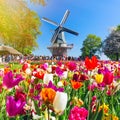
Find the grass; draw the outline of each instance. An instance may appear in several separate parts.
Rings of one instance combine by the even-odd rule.
[[[10,67],[12,69],[10,70],[20,69],[21,68],[21,64],[17,63],[18,62],[14,63],[10,62],[12,63],[8,63],[0,64],[0,68]]]

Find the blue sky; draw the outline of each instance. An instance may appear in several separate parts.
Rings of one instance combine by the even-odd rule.
[[[47,5],[45,6],[37,5],[33,4],[29,4],[29,7],[37,12],[41,20],[42,17],[46,17],[58,23],[60,23],[61,20],[64,14],[67,9],[70,10],[70,13],[66,22],[63,26],[73,30],[79,33],[79,36],[75,36],[71,34],[65,32],[65,35],[67,43],[71,44],[72,43],[74,44],[74,48],[68,52],[68,55],[77,57],[81,55],[80,49],[82,46],[83,41],[84,41],[88,34],[94,34],[98,36],[103,40],[108,36],[110,32],[110,28],[119,24],[120,24],[120,0],[47,0]],[[40,21],[42,22],[42,26],[40,28],[41,33],[42,31],[42,35],[39,36],[37,41],[39,45],[39,49],[33,52],[36,55],[51,55],[51,54],[47,48],[50,44],[50,42],[54,29],[55,31],[56,26],[50,24],[44,21]]]

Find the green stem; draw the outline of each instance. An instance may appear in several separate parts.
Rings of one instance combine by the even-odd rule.
[[[48,120],[50,120],[50,118],[49,107],[47,108],[48,116]]]
[[[6,95],[6,91],[7,90],[3,89],[0,99],[0,106],[1,108],[4,103],[6,98],[5,99]]]
[[[111,97],[111,102],[112,110],[112,114],[116,115],[114,114],[116,114],[114,109],[114,105],[112,104],[114,104],[113,95]]]
[[[90,114],[91,110],[90,111],[91,107],[90,109],[91,105],[91,101],[92,95],[92,91],[90,89],[88,99],[88,115],[87,120],[91,119],[90,118]],[[90,70],[90,76],[89,85],[91,86],[92,85],[91,80],[92,76],[92,72]]]
[[[88,108],[88,115],[87,120],[89,120],[90,116],[90,110],[91,98],[91,91],[89,91],[89,95]]]
[[[101,96],[103,96],[102,99],[102,106],[105,102],[105,97],[106,89],[103,91]],[[103,106],[102,115],[102,119],[103,119],[105,115],[104,114],[104,108]]]

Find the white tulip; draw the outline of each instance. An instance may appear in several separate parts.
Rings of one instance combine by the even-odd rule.
[[[63,82],[61,81],[60,80],[57,84],[58,87],[60,87],[64,86]]]
[[[32,111],[33,120],[38,120],[42,117],[38,115],[33,112]]]
[[[36,71],[39,72],[42,70],[39,68],[38,67]]]
[[[29,69],[28,67],[25,71],[26,74],[30,75],[31,73],[30,67]]]
[[[29,69],[31,65],[28,63],[27,62]]]
[[[47,74],[47,72],[44,76],[43,81],[45,84],[48,84],[50,81],[53,82],[53,74]]]
[[[36,77],[35,76],[31,76],[31,80],[34,80]]]
[[[56,95],[53,102],[53,106],[56,113],[60,113],[59,114],[63,112],[66,107],[67,103],[67,93],[62,92],[58,92],[57,90]]]
[[[50,67],[48,67],[47,70],[49,73],[52,72],[52,68]]]
[[[68,71],[64,71],[63,74],[62,78],[67,79],[68,73]]]
[[[33,101],[31,101],[31,110],[35,111],[36,113],[35,106],[35,105]]]
[[[64,68],[64,64],[62,64],[61,67],[61,69]]]

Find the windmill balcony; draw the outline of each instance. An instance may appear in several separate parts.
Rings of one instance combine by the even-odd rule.
[[[47,49],[58,48],[63,48],[72,49],[73,48],[73,44],[59,44],[61,45],[57,44],[55,44],[46,48],[49,48]]]

